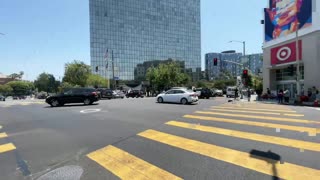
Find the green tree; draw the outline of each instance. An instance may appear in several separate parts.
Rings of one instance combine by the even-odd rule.
[[[24,73],[25,72],[21,71],[18,73],[14,73],[9,75],[8,77],[14,80],[21,80],[24,74]]]
[[[59,85],[58,90],[60,92],[62,92],[66,90],[74,87],[74,86],[67,82],[63,82]]]
[[[107,85],[107,81],[109,81],[99,75],[91,74],[90,74],[87,80],[87,85],[92,86],[96,88],[101,87],[106,87]]]
[[[42,73],[37,77],[37,78],[34,83],[35,87],[39,90],[38,91],[52,92],[56,92],[58,90],[59,82],[55,80],[55,78],[52,74]]]
[[[235,86],[236,84],[236,80],[234,79],[231,79],[227,80],[218,80],[214,81],[214,83],[213,87],[219,89],[226,89],[227,86]]]
[[[0,94],[7,95],[12,93],[13,89],[10,87],[12,86],[10,86],[6,84],[7,85],[0,85]]]
[[[179,64],[173,61],[174,62],[163,63],[156,67],[152,67],[148,68],[146,76],[152,87],[161,90],[172,87],[177,86],[185,85],[186,84],[190,81],[190,77],[186,74],[181,71],[181,68]]]
[[[89,64],[88,66],[83,62],[75,60],[74,62],[66,64],[65,73],[63,78],[63,82],[67,82],[74,86],[77,85],[84,87],[87,85],[87,80],[89,77],[91,73]]]
[[[22,95],[31,94],[32,90],[34,90],[34,86],[33,83],[25,81],[10,81],[12,82],[8,82],[6,85],[10,86],[12,89],[13,94],[18,95]]]

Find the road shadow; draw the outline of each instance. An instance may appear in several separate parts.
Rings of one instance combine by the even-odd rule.
[[[160,104],[166,105],[165,104],[179,105],[183,106],[190,105],[196,105],[199,103],[190,103],[183,105],[185,104],[177,103],[165,102],[161,103],[157,102],[155,103]]]
[[[272,169],[273,175],[272,180],[280,180],[279,176],[278,178],[278,173],[276,167],[276,165],[279,161],[282,165],[284,163],[281,160],[281,156],[271,151],[270,150],[266,152],[253,149],[253,150],[250,151],[250,157],[251,157],[265,161],[270,164],[272,164]]]
[[[61,106],[54,107],[48,106],[43,107],[45,108],[56,108],[71,107],[76,107],[91,106],[96,106],[100,104],[98,103],[94,103],[90,105],[78,104],[69,104]]]

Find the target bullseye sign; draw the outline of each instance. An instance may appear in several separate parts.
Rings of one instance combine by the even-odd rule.
[[[296,61],[296,42],[291,42],[293,43],[290,43],[277,47],[271,49],[271,65],[273,65],[287,63]],[[301,61],[302,53],[301,48],[302,46],[301,39],[299,42],[299,58]]]
[[[285,61],[291,56],[291,52],[292,53],[290,48],[288,47],[283,47],[279,49],[277,53],[277,57],[279,61]]]

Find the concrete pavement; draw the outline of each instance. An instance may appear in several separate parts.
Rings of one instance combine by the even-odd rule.
[[[319,177],[320,162],[319,153],[320,149],[319,144],[319,111],[300,107],[241,102],[226,103],[226,98],[218,98],[214,100],[201,100],[198,105],[157,104],[151,97],[144,99],[131,99],[104,101],[100,101],[99,105],[87,106],[70,106],[58,108],[49,108],[45,105],[33,104],[26,106],[16,105],[0,109],[1,116],[0,123],[3,127],[1,131],[8,135],[6,142],[12,144],[17,148],[0,154],[0,174],[7,179],[45,179],[59,171],[63,175],[71,174],[74,178],[90,179],[144,179],[275,179],[273,175],[283,179],[300,179],[304,178],[315,179]]]

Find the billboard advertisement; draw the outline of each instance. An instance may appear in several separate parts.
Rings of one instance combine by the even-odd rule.
[[[293,33],[298,29],[301,29],[309,27],[312,25],[312,0],[269,0],[269,8],[264,9],[265,17],[265,42],[267,42],[287,35]]]
[[[271,65],[283,64],[293,62],[295,62],[297,58],[296,46],[296,42],[292,42],[290,43],[276,47],[271,49]],[[298,42],[299,58],[300,61],[302,58],[302,42],[300,39]]]

